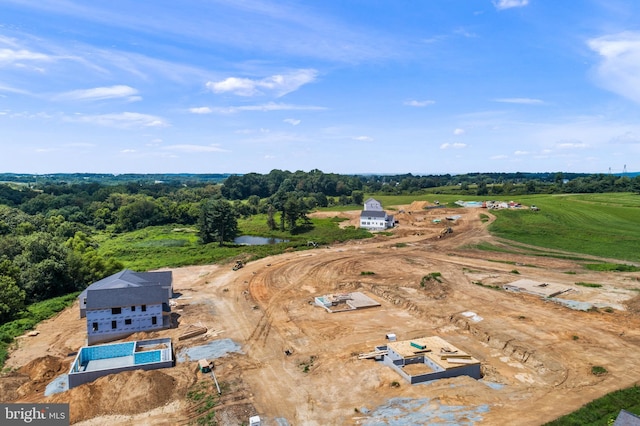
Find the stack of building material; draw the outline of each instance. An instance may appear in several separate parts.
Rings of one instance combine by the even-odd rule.
[[[194,337],[198,335],[204,334],[208,331],[207,328],[201,325],[195,326],[197,325],[190,325],[179,337],[178,339],[181,340],[190,339],[188,338]]]
[[[471,356],[465,353],[461,352],[457,350],[452,350],[447,347],[442,347],[439,355],[441,360],[445,360],[449,363],[454,364],[471,364],[477,362],[473,360]]]

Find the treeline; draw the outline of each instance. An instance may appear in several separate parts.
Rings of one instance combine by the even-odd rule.
[[[39,184],[0,183],[0,322],[9,318],[25,304],[82,289],[90,283],[118,270],[123,266],[97,255],[95,234],[126,232],[156,225],[175,224],[199,227],[202,242],[228,242],[237,232],[235,217],[265,214],[268,227],[294,233],[303,232],[311,226],[306,214],[315,208],[336,205],[362,204],[366,193],[393,194],[453,193],[460,195],[497,196],[544,193],[640,192],[640,176],[592,175],[557,173],[471,173],[463,175],[342,175],[313,170],[309,172],[274,170],[267,174],[230,175],[220,184],[211,182],[212,174],[198,181],[191,175],[151,175],[155,179],[138,180],[139,175],[130,175],[131,180],[108,184],[86,181],[83,174],[78,176],[81,183],[53,182],[40,178]]]
[[[336,201],[329,199],[327,203],[344,204],[354,192],[373,193],[382,193],[392,195],[419,193],[429,190],[433,192],[448,193],[454,192],[463,195],[514,195],[546,193],[636,192],[640,192],[640,176],[633,174],[621,176],[600,174],[596,175],[557,172],[553,173],[471,173],[460,175],[438,175],[416,176],[411,174],[393,175],[349,175],[327,174],[317,170],[293,172],[274,170],[267,174],[254,173],[229,176],[224,182],[221,190],[224,197],[230,200],[242,200],[252,196],[266,198],[283,191],[296,191],[307,196],[321,198],[320,194],[325,197],[337,197]]]
[[[115,185],[134,181],[142,183],[160,183],[193,185],[207,183],[219,183],[225,180],[231,174],[195,174],[191,173],[171,174],[111,174],[89,173],[58,173],[42,175],[7,173],[0,173],[0,182],[11,182],[37,186],[43,184],[68,184],[99,183],[105,185]]]
[[[87,284],[118,271],[123,266],[112,259],[104,258],[97,254],[97,245],[89,235],[91,230],[81,224],[67,221],[60,215],[30,215],[16,208],[0,204],[0,323],[13,319],[27,304],[76,291],[85,288]]]

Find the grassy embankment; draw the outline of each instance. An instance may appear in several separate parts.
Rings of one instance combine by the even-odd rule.
[[[196,229],[179,226],[158,226],[127,233],[110,235],[104,234],[99,238],[100,246],[99,252],[103,255],[116,258],[128,268],[141,271],[165,267],[228,262],[233,259],[241,259],[248,261],[297,249],[311,249],[307,245],[308,240],[322,244],[371,237],[370,232],[352,227],[340,229],[338,225],[340,220],[335,218],[313,219],[314,229],[292,235],[288,232],[272,231],[267,228],[265,215],[258,215],[245,219],[239,220],[238,225],[242,235],[248,235],[278,238],[289,241],[277,244],[253,246],[226,244],[221,247],[216,243],[204,245],[199,243]]]
[[[50,318],[67,307],[72,305],[79,293],[77,292],[33,304],[29,306],[20,314],[18,319],[5,323],[0,326],[0,368],[2,368],[7,357],[7,351],[9,346],[17,336],[21,335],[27,331],[33,329],[37,323],[46,319]]]

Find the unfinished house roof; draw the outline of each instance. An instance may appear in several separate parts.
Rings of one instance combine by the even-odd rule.
[[[96,291],[100,291],[99,296],[88,298],[86,303],[86,307],[90,309],[101,309],[101,308],[166,302],[172,283],[172,271],[150,272],[136,272],[126,269],[96,282],[87,287],[79,296],[81,309],[85,306],[85,300],[89,292],[95,294]],[[125,292],[120,290],[125,288],[129,289]]]
[[[390,342],[386,345],[403,358],[413,358],[419,356],[424,356],[428,358],[436,364],[445,369],[455,368],[461,366],[457,363],[450,363],[447,359],[448,355],[460,357],[464,357],[469,360],[464,364],[475,364],[480,362],[438,336],[430,336],[401,341]]]

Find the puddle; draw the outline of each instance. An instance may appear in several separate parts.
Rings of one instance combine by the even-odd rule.
[[[451,425],[470,426],[483,420],[482,414],[489,412],[489,406],[485,404],[473,407],[461,406],[450,406],[442,404],[439,400],[433,400],[429,398],[414,399],[408,398],[393,398],[383,405],[371,411],[370,416],[361,424],[370,426],[382,424],[392,426],[398,426],[424,424],[434,425]]]
[[[215,340],[205,345],[182,349],[178,353],[177,358],[179,362],[184,362],[188,360],[199,360],[204,358],[209,359],[214,359],[219,358],[231,352],[239,353],[243,353],[239,344],[230,339],[218,339],[220,340]]]
[[[50,396],[54,394],[65,392],[69,389],[68,382],[68,374],[62,374],[54,379],[54,380],[47,385],[44,392],[44,396]]]

